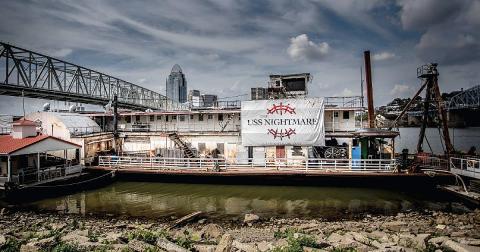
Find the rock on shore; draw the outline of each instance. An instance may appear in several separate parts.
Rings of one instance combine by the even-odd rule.
[[[364,219],[327,222],[316,219],[266,219],[251,215],[235,222],[215,222],[209,219],[198,222],[188,223],[184,226],[168,229],[170,222],[147,219],[83,216],[51,213],[18,212],[6,213],[0,217],[0,251],[137,251],[171,251],[182,252],[186,251],[213,252],[242,251],[248,252],[269,251],[385,251],[480,251],[480,209],[470,213],[458,214],[439,212],[413,213],[402,213],[395,216],[370,216]]]

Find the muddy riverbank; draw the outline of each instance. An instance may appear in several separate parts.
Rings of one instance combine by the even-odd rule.
[[[327,221],[320,219],[293,218],[289,219],[274,218],[266,219],[253,214],[247,214],[238,219],[231,219],[223,221],[210,220],[207,215],[202,215],[173,227],[172,226],[178,219],[171,218],[157,219],[61,214],[49,212],[15,211],[7,209],[0,211],[0,250],[19,251],[165,251],[316,251],[480,251],[480,210],[459,214],[435,211],[399,213],[393,216],[366,216],[360,219],[337,221]]]

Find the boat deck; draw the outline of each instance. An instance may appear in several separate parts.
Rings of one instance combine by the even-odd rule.
[[[446,185],[439,187],[443,190],[451,193],[468,201],[477,205],[477,206],[480,205],[480,193],[474,192],[472,191],[466,192],[462,187],[453,185]]]
[[[141,167],[127,167],[105,166],[89,166],[87,170],[95,170],[110,171],[114,170],[120,173],[158,174],[183,175],[212,176],[236,176],[238,175],[245,176],[270,175],[271,176],[299,175],[310,176],[333,176],[331,175],[340,176],[418,176],[418,174],[413,174],[393,172],[392,170],[381,171],[366,171],[362,170],[358,171],[350,170],[336,170],[332,169],[318,170],[310,170],[308,171],[296,169],[285,170],[264,168],[265,167],[253,167],[249,168],[239,167],[228,167],[228,169],[222,169],[218,171],[211,169],[188,168],[190,169],[168,167],[162,168],[151,168],[147,166]]]
[[[113,171],[121,177],[127,179],[163,182],[242,184],[250,184],[301,185],[362,186],[407,187],[412,184],[430,186],[440,180],[445,181],[451,179],[453,175],[437,175],[433,178],[423,173],[413,173],[399,172],[396,168],[395,160],[390,159],[364,160],[340,159],[257,159],[236,160],[214,159],[145,157],[117,156],[99,156],[99,165],[86,168],[91,171]]]

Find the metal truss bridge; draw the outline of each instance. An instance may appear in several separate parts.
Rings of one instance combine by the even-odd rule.
[[[113,100],[116,94],[119,107],[137,110],[167,110],[186,109],[183,105],[169,99],[165,96],[150,90],[112,76],[28,50],[0,42],[0,95],[21,96],[35,98],[103,105]]]
[[[477,85],[462,92],[452,97],[449,103],[448,107],[450,110],[455,109],[480,109],[480,85]]]

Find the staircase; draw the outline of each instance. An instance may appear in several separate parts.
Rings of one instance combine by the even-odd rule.
[[[184,151],[184,153],[185,157],[190,158],[196,158],[195,154],[194,153],[190,147],[182,140],[180,139],[179,135],[175,132],[173,133],[169,133],[168,136],[175,144],[177,146]]]
[[[234,116],[233,112],[231,115],[229,115],[227,119],[224,123],[220,122],[221,129],[220,132],[223,132],[230,122],[231,121],[233,120]]]

